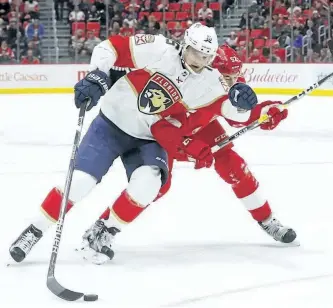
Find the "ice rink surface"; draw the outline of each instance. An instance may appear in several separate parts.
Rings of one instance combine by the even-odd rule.
[[[73,105],[71,95],[30,95],[10,96],[2,95],[0,105],[0,197],[1,203],[0,244],[0,289],[1,307],[108,307],[112,308],[131,307],[242,308],[246,307],[293,308],[333,308],[333,244],[332,240],[333,200],[333,98],[305,98],[290,108],[290,117],[274,132],[253,131],[237,139],[235,147],[245,158],[279,219],[296,229],[301,246],[297,247],[286,247],[274,241],[263,232],[233,195],[229,187],[221,181],[212,169],[195,171],[190,164],[177,165],[173,173],[173,184],[169,194],[148,209],[119,235],[114,246],[116,253],[115,259],[107,265],[98,266],[82,261],[74,250],[80,244],[81,236],[107,205],[111,204],[126,185],[125,173],[118,162],[90,196],[78,205],[67,217],[56,272],[59,282],[74,290],[98,294],[100,299],[95,303],[65,302],[55,297],[46,287],[46,276],[55,229],[51,230],[39,243],[23,263],[6,266],[9,259],[8,246],[30,222],[49,189],[65,180],[78,112]],[[85,128],[97,112],[97,109],[86,116]]]

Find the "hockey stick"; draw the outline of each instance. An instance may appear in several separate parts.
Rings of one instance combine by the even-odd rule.
[[[216,145],[212,147],[212,151],[213,153],[224,147],[247,132],[252,130],[256,128],[262,124],[264,122],[268,120],[269,116],[265,114],[260,117],[260,118],[249,125],[238,131],[234,134],[232,135],[228,138],[222,141]],[[311,85],[311,86],[304,90],[300,93],[294,96],[288,100],[283,104],[284,108],[288,108],[290,104],[302,98],[306,95],[310,93],[317,88],[327,81],[329,79],[333,77],[333,72],[328,75],[324,77],[317,82]]]
[[[66,212],[66,208],[68,201],[69,193],[73,176],[75,164],[75,159],[79,144],[81,136],[84,119],[85,115],[86,107],[88,102],[81,105],[79,113],[78,122],[75,135],[69,166],[66,178],[65,187],[60,209],[59,217],[56,228],[56,234],[54,240],[49,266],[47,277],[47,286],[50,291],[58,297],[68,301],[74,301],[79,299],[85,294],[78,292],[72,291],[66,288],[59,284],[55,277],[55,268],[58,255],[59,247],[63,229]]]

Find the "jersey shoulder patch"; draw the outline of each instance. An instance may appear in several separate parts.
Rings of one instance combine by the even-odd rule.
[[[135,45],[139,45],[153,43],[155,40],[155,36],[150,34],[135,34],[134,37]]]

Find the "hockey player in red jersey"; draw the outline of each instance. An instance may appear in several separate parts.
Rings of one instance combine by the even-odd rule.
[[[243,205],[253,218],[265,232],[276,240],[286,244],[294,241],[296,237],[296,233],[293,229],[283,225],[275,216],[272,212],[270,205],[267,199],[261,195],[259,183],[249,169],[246,162],[237,152],[233,150],[233,144],[231,143],[214,153],[214,168],[221,179],[230,185],[236,197]],[[198,140],[212,147],[228,137],[225,130],[216,118],[220,114],[221,102],[216,102],[193,113],[186,118],[178,117],[174,117],[175,120],[182,124],[183,135],[189,137],[189,143],[192,140]],[[234,50],[225,45],[218,49],[217,56],[211,66],[217,68],[224,77],[224,87],[227,89],[237,82],[245,82],[244,78],[241,74],[242,64]],[[281,102],[270,101],[266,101],[252,109],[250,118],[243,122],[241,113],[239,122],[224,117],[227,122],[232,126],[236,127],[245,126],[258,119],[260,115],[267,113],[271,119],[260,126],[262,130],[272,130],[276,128],[282,120],[286,118],[288,114],[287,110],[281,108]],[[120,206],[106,209],[104,213],[100,216],[100,220],[107,220],[114,221],[116,226],[116,230],[121,230],[123,226],[133,221],[145,208]],[[193,163],[193,159],[184,153],[180,152],[174,153],[169,153],[170,157],[172,156],[176,161],[188,161]],[[168,182],[160,191],[158,199],[168,192],[171,185],[172,160],[170,159],[170,173]],[[84,236],[84,240],[83,249],[89,250],[89,243],[88,239],[92,231],[90,228]],[[198,169],[206,166],[198,159],[193,168]],[[95,255],[92,261],[98,263],[104,259]],[[167,141],[163,146],[167,149]]]

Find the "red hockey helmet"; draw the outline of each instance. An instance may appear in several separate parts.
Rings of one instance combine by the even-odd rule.
[[[225,44],[225,45],[220,46],[217,50],[216,56],[213,62],[212,63],[212,67],[219,70],[219,72],[223,75],[235,76],[239,76],[241,72],[242,67],[242,63],[234,49]]]

